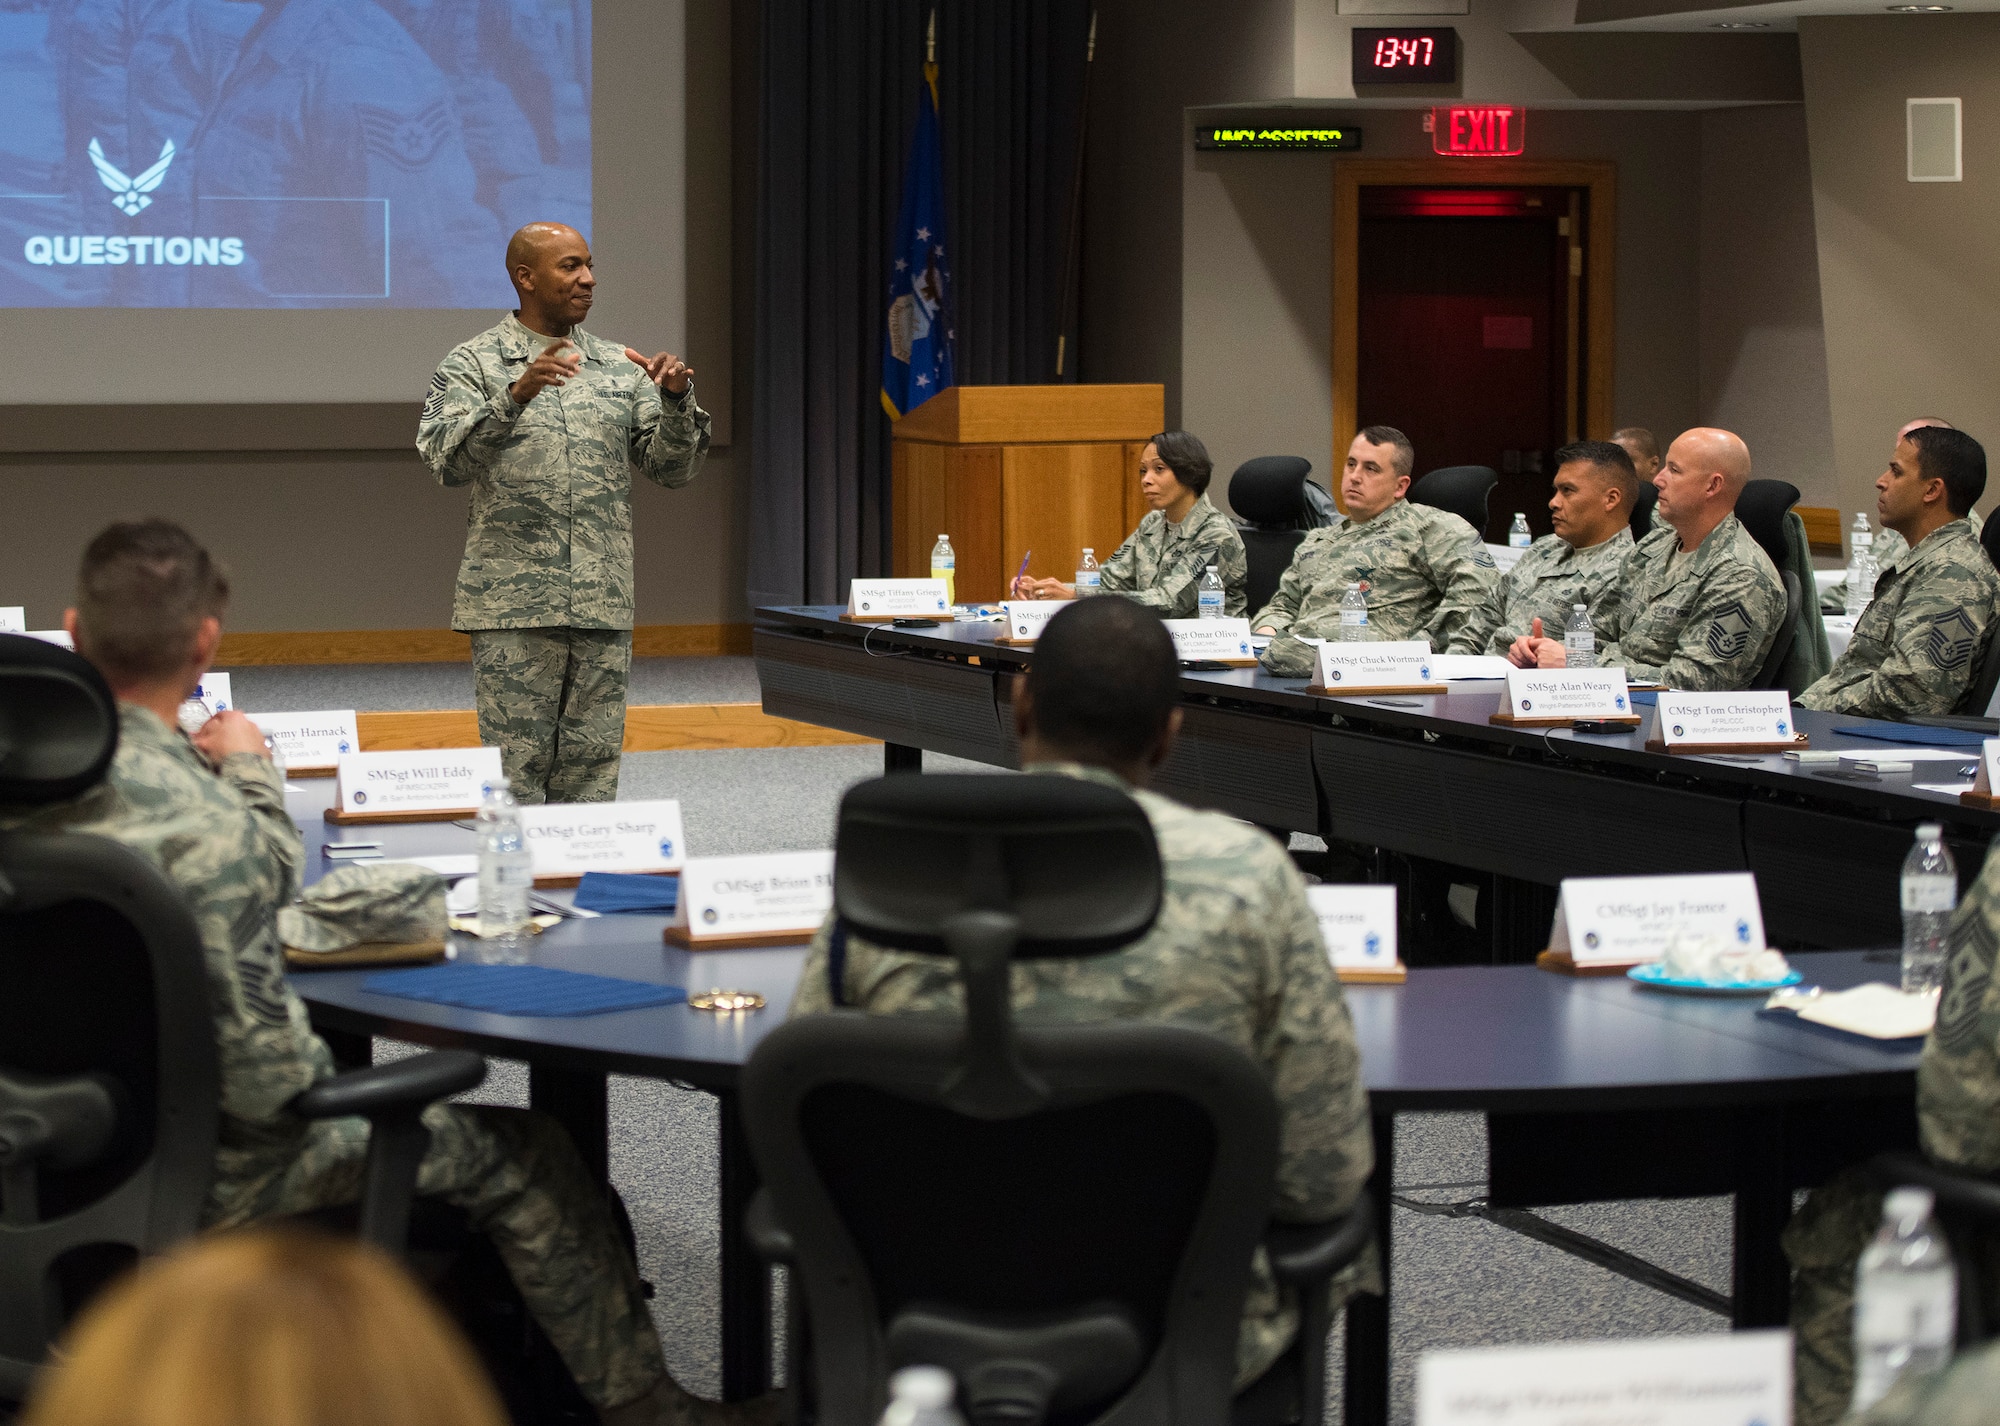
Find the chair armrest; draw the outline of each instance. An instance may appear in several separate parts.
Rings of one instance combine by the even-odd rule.
[[[1884,1191],[1906,1185],[1922,1187],[1931,1190],[1940,1206],[1970,1213],[1982,1218],[2000,1221],[2000,1182],[1973,1171],[1939,1164],[1915,1153],[1895,1152],[1877,1156],[1866,1165],[1868,1174]]]
[[[1274,1222],[1267,1227],[1263,1241],[1275,1276],[1281,1284],[1305,1285],[1325,1280],[1355,1260],[1371,1240],[1374,1228],[1372,1204],[1364,1195],[1346,1217],[1319,1223],[1305,1224]]]
[[[291,1101],[291,1110],[311,1120],[356,1116],[373,1116],[397,1109],[420,1108],[480,1085],[487,1074],[485,1058],[467,1050],[441,1050],[337,1075],[302,1092]]]
[[[768,1191],[759,1188],[745,1209],[745,1232],[755,1251],[768,1263],[792,1264],[795,1258],[795,1243],[789,1231],[779,1224]]]

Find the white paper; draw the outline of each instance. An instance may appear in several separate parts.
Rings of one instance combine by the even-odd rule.
[[[878,618],[907,617],[950,617],[945,581],[936,579],[854,579],[850,585],[849,614]]]
[[[1254,657],[1247,617],[1213,619],[1170,619],[1163,622],[1173,640],[1177,657],[1180,661],[1247,659]]]
[[[1841,762],[1880,762],[1889,761],[1922,762],[1930,761],[1969,764],[1978,762],[1978,753],[1972,748],[1947,749],[1903,748],[1885,744],[1882,751],[1843,750],[1838,754]]]
[[[1517,718],[1566,718],[1589,719],[1622,718],[1631,716],[1630,699],[1623,668],[1596,669],[1511,669],[1507,675],[1506,711]]]
[[[1568,952],[1577,964],[1639,964],[1661,958],[1674,931],[1718,936],[1738,948],[1761,950],[1767,945],[1754,876],[1749,871],[1711,874],[1564,879],[1549,948]]]
[[[1329,691],[1366,691],[1374,688],[1407,686],[1441,682],[1436,676],[1427,640],[1370,642],[1324,642],[1318,646],[1319,684]]]
[[[674,799],[586,804],[546,804],[521,807],[522,828],[531,853],[535,877],[575,876],[590,871],[630,873],[670,872],[680,869],[686,853],[680,804]]]
[[[1422,1353],[1417,1368],[1415,1426],[1790,1426],[1792,1401],[1792,1337],[1787,1331],[1748,1331],[1593,1343],[1571,1343]]]
[[[348,813],[375,813],[477,809],[493,782],[502,775],[499,749],[490,747],[350,753],[337,759],[336,806]]]
[[[11,633],[22,634],[26,632],[25,608],[21,606],[0,606],[0,633]]]
[[[692,941],[728,936],[809,932],[817,928],[832,905],[833,857],[831,850],[688,859],[684,864],[674,924],[688,930]]]
[[[276,744],[289,769],[312,769],[335,768],[341,755],[361,751],[355,710],[330,710],[321,712],[255,713],[247,715]]]
[[[386,858],[382,860],[403,864],[413,865],[433,872],[444,878],[476,877],[478,873],[478,854],[472,853]],[[476,909],[477,897],[475,888],[469,909]]]
[[[1498,680],[1506,678],[1513,665],[1505,656],[1479,655],[1435,654],[1431,660],[1435,677],[1441,681],[1482,680]]]
[[[73,651],[75,646],[73,640],[64,629],[51,629],[49,630],[25,630],[26,635]]]
[[[1939,992],[1906,993],[1896,986],[1875,982],[1818,997],[1801,1005],[1797,1012],[1798,1018],[1875,1039],[1909,1039],[1927,1036],[1934,1025],[1939,999]]]
[[[1318,920],[1321,937],[1335,969],[1390,970],[1398,964],[1396,886],[1392,885],[1356,884],[1322,884],[1307,887],[1307,898]]]
[[[1693,747],[1708,744],[1729,744],[1794,741],[1796,729],[1787,692],[1782,691],[1714,693],[1661,692],[1656,703],[1658,736],[1670,747]]]
[[[1044,625],[1071,601],[1045,601],[1022,600],[1004,602],[1004,607],[1008,637],[1015,640],[1028,641],[1038,639]]]
[[[1955,796],[1967,791],[1974,790],[1976,783],[1971,781],[1955,783],[1913,783],[1914,789]]]

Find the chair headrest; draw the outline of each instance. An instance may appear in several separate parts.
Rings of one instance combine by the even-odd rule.
[[[1295,456],[1263,456],[1244,461],[1232,475],[1228,489],[1228,500],[1235,513],[1255,525],[1290,527],[1307,515],[1303,486],[1313,467],[1308,459]]]
[[[1776,568],[1783,569],[1789,561],[1789,550],[1784,527],[1785,515],[1800,498],[1800,490],[1789,482],[1772,479],[1753,479],[1746,484],[1736,504],[1735,513],[1746,530],[1763,548]]]
[[[99,672],[81,656],[50,643],[22,635],[0,634],[0,804],[41,804],[67,800],[97,783],[103,776],[116,750],[119,726],[116,702]]]
[[[1630,524],[1634,540],[1643,539],[1653,528],[1655,511],[1659,494],[1658,487],[1649,481],[1642,481],[1637,496],[1633,502]]]
[[[1157,845],[1147,815],[1129,795],[1100,783],[1059,775],[1000,776],[927,774],[890,776],[856,785],[842,800],[836,840],[835,905],[842,918],[862,936],[899,949],[945,955],[944,923],[966,911],[1003,911],[1019,919],[1015,958],[1077,957],[1104,953],[1137,940],[1151,927],[1160,907],[1162,879]]]
[[[1426,474],[1412,484],[1407,493],[1410,501],[1459,515],[1480,532],[1483,539],[1488,518],[1490,494],[1500,475],[1489,466],[1463,465],[1436,469]]]

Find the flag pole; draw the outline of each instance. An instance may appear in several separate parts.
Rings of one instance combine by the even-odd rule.
[[[1067,330],[1078,295],[1075,290],[1079,277],[1081,206],[1089,101],[1096,41],[1097,13],[1094,7],[1091,12],[1086,52],[1086,65],[1079,110],[1077,142],[1074,163],[1062,296],[1059,308],[1055,363],[1055,374],[1059,379],[1064,375]]]

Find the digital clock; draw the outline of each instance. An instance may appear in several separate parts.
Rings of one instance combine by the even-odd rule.
[[[1449,84],[1457,81],[1458,36],[1454,27],[1411,29],[1357,28],[1352,31],[1352,82],[1356,85],[1407,84]]]

